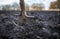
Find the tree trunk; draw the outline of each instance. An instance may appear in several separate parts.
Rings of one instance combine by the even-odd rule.
[[[22,17],[25,18],[25,5],[24,0],[20,0],[20,5],[21,9]]]
[[[24,0],[20,0],[20,5],[22,17],[23,22],[25,23],[26,22],[25,11],[25,5]]]

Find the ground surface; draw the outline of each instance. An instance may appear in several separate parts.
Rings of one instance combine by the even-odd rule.
[[[28,18],[29,22],[23,23],[22,21],[21,23],[21,18],[22,18],[20,14],[19,16],[20,12],[18,11],[0,11],[0,15],[1,13],[0,18],[0,36],[4,38],[2,39],[41,39],[39,38],[44,39],[60,39],[60,33],[59,28],[60,30],[60,25],[58,24],[60,24],[59,20],[60,22],[59,18],[60,20],[60,15],[58,15],[57,11],[31,11],[26,13],[30,16],[35,16],[35,18]]]

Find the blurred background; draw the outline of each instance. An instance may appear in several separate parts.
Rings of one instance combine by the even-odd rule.
[[[60,0],[25,0],[25,7],[26,11],[38,11],[43,10],[47,10],[54,9],[52,10],[59,9],[60,9]],[[0,0],[0,10],[19,10],[20,12],[21,8],[20,10],[20,5],[19,2],[21,1],[17,0],[12,0],[14,1],[10,0]]]

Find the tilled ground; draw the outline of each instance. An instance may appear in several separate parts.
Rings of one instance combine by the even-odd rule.
[[[26,12],[30,14],[27,15],[32,15],[36,17],[37,18],[28,18],[29,22],[23,23],[22,21],[22,24],[20,18],[21,20],[21,18],[19,14],[21,13],[17,11],[13,12],[9,11],[11,12],[7,12],[3,13],[5,12],[1,13],[0,18],[0,35],[2,38],[3,39],[60,39],[60,33],[59,28],[60,30],[60,25],[58,24],[60,24],[59,20],[60,22],[59,18],[60,20],[60,15],[58,15],[58,13],[54,11],[53,13],[53,11],[47,12],[49,11],[41,12],[43,11],[39,12]]]

